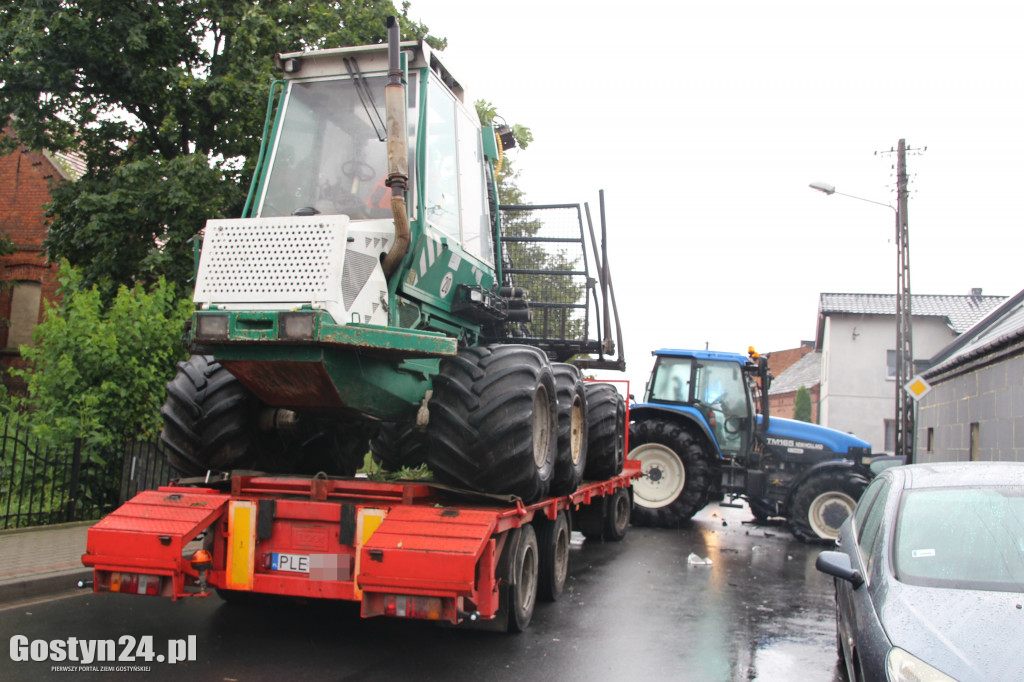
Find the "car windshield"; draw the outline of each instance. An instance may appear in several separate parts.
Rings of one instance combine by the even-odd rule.
[[[925,489],[906,491],[901,500],[894,543],[894,565],[897,579],[910,584],[967,589],[1006,591],[1024,591],[1024,488],[1017,486],[992,486],[994,487]]]

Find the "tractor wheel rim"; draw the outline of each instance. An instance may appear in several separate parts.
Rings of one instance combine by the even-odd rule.
[[[533,423],[533,453],[535,464],[538,469],[543,467],[548,460],[552,434],[552,425],[550,415],[551,402],[547,387],[541,384],[537,389],[534,396]]]
[[[828,540],[835,540],[838,536],[839,527],[853,512],[857,502],[848,494],[837,491],[828,491],[817,496],[812,502],[808,511],[808,522],[811,528],[818,537]]]
[[[667,506],[674,502],[684,490],[686,481],[686,471],[680,458],[672,449],[660,444],[648,443],[631,450],[628,459],[640,461],[643,476],[633,482],[634,500],[636,504],[649,508],[659,508]]]
[[[578,465],[580,460],[583,448],[584,419],[582,402],[577,395],[573,401],[570,411],[570,432],[569,437],[570,449],[570,457],[573,464]]]

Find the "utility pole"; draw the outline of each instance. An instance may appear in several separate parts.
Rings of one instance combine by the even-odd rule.
[[[908,181],[906,167],[906,145],[904,139],[899,139],[897,153],[897,191],[896,238],[898,251],[896,316],[897,320],[897,347],[896,354],[897,374],[895,390],[895,454],[904,456],[908,464],[913,462],[915,438],[914,399],[904,388],[915,375],[914,370],[911,316],[912,318],[909,261],[908,210]]]

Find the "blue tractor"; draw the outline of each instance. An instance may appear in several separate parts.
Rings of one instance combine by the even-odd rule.
[[[643,402],[630,409],[629,459],[640,460],[644,477],[634,483],[635,506],[633,524],[676,528],[713,500],[744,498],[757,520],[784,516],[795,536],[805,541],[833,540],[875,472],[871,469],[891,463],[892,457],[872,457],[869,443],[849,434],[799,421],[769,417],[768,389],[771,378],[765,358],[751,348],[748,355],[711,351],[662,349],[654,352],[656,360]]]

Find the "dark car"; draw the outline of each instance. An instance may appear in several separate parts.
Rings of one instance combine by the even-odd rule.
[[[820,552],[816,568],[836,578],[837,648],[851,680],[1024,680],[1024,463],[996,462],[952,462],[901,466],[886,470],[868,486],[851,517],[840,528],[836,551]]]

